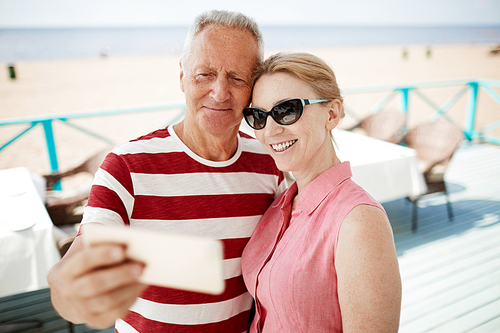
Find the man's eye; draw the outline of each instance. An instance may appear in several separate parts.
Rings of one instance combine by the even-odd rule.
[[[198,73],[196,76],[196,80],[201,81],[207,81],[211,79],[212,77],[213,76],[209,73]]]
[[[244,79],[238,78],[232,78],[231,80],[233,81],[235,85],[242,86],[246,85],[246,81]]]

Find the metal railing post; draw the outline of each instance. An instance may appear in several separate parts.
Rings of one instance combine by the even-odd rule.
[[[59,169],[55,144],[52,125],[52,119],[42,120],[41,122],[43,126],[45,134],[47,149],[51,170],[52,173],[58,172]],[[54,186],[54,190],[60,190],[61,188],[60,183],[56,183]]]
[[[405,118],[405,123],[403,129],[402,128],[403,133],[406,133],[407,129],[407,124],[409,105],[409,92],[410,88],[402,88],[400,89],[399,89],[401,93],[401,100],[400,107],[401,111],[405,113],[406,117]]]
[[[470,82],[468,83],[470,90],[467,113],[466,116],[466,120],[464,126],[464,134],[469,141],[474,137],[474,132],[475,116],[477,107],[478,87],[478,82]]]

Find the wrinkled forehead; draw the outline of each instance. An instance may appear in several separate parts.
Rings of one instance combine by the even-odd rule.
[[[213,25],[204,28],[194,39],[192,51],[187,60],[187,67],[205,67],[232,72],[236,72],[250,76],[258,61],[258,47],[256,39],[249,31],[241,29]]]

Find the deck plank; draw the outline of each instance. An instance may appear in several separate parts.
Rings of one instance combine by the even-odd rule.
[[[441,194],[426,196],[419,201],[418,211],[419,219],[417,232],[411,232],[411,220],[412,204],[404,199],[382,204],[387,212],[393,228],[403,284],[403,296],[400,333],[438,332],[466,333],[500,332],[500,146],[495,145],[464,142],[456,152],[446,172],[446,176],[454,217],[452,221],[448,219],[445,196]]]
[[[500,316],[499,316],[485,323],[480,326],[470,330],[468,333],[487,333],[498,332],[498,328],[500,327]]]

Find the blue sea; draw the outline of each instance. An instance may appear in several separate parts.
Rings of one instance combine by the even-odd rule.
[[[22,29],[0,29],[0,62],[9,62],[52,59],[91,58],[103,55],[118,56],[162,55],[180,53],[189,27],[131,28],[94,28]],[[280,49],[298,47],[331,47],[373,45],[410,45],[457,44],[500,43],[500,26],[478,27],[355,27],[321,26],[292,27],[262,26],[266,49]]]

